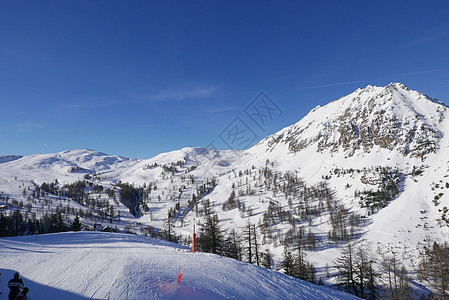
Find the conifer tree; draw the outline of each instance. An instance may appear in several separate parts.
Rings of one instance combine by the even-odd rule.
[[[272,255],[268,249],[262,254],[262,266],[268,269],[271,269],[272,265]]]
[[[219,219],[217,214],[210,207],[208,200],[204,202],[205,219],[203,224],[200,224],[199,233],[197,241],[198,248],[200,251],[209,252],[217,254],[224,254],[224,233],[219,224]]]
[[[76,231],[82,231],[80,230],[84,227],[82,227],[82,222],[81,224],[79,216],[77,213],[76,216],[71,226],[71,230]]]
[[[284,254],[284,258],[282,264],[282,265],[284,269],[284,273],[287,275],[293,276],[294,274],[294,260],[291,252],[287,251],[287,249],[285,249]]]

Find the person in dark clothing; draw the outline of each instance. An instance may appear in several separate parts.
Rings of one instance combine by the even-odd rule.
[[[27,295],[28,291],[29,293],[29,289],[30,288],[24,287],[20,293],[16,296],[15,300],[29,300],[29,299]]]
[[[8,286],[10,289],[9,296],[9,300],[15,300],[17,295],[20,291],[20,289],[24,287],[24,286],[23,282],[21,278],[18,277],[20,276],[19,272],[16,272],[13,279],[9,280],[8,285]]]

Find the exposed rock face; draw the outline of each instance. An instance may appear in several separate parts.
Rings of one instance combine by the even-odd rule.
[[[368,153],[377,147],[399,152],[404,156],[424,158],[428,153],[435,152],[442,134],[438,127],[445,117],[448,110],[446,106],[418,92],[409,90],[406,86],[398,83],[393,83],[385,87],[378,87],[368,86],[323,107],[317,107],[299,122],[277,133],[261,142],[266,143],[269,149],[280,143],[286,143],[291,153],[299,152],[306,148],[314,146],[318,152],[328,151],[335,152],[344,151],[345,155],[352,156],[358,151],[363,151]]]

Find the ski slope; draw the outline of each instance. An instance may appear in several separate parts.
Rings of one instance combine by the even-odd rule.
[[[340,255],[345,244],[332,241],[327,237],[332,228],[329,209],[323,209],[320,215],[307,220],[295,211],[302,206],[301,193],[287,195],[280,192],[284,173],[293,174],[310,187],[322,184],[332,190],[332,200],[346,208],[350,215],[359,214],[361,221],[355,242],[369,246],[372,252],[393,250],[400,254],[408,270],[414,270],[424,246],[434,241],[443,242],[449,238],[449,223],[444,221],[443,212],[449,205],[449,107],[395,82],[384,87],[369,86],[312,111],[300,121],[266,138],[248,150],[218,150],[188,147],[143,160],[113,156],[87,149],[29,156],[0,156],[0,203],[8,206],[8,213],[16,210],[20,201],[25,204],[21,214],[34,214],[38,220],[45,212],[52,212],[60,207],[93,212],[97,218],[80,218],[86,228],[98,222],[97,210],[55,194],[46,194],[37,199],[32,192],[43,183],[57,182],[59,188],[77,181],[84,181],[91,186],[84,189],[91,199],[101,200],[113,206],[115,214],[112,222],[107,219],[100,221],[123,232],[128,227],[136,233],[145,234],[146,225],[153,227],[155,232],[166,227],[167,212],[179,205],[173,223],[173,231],[184,239],[191,236],[194,226],[203,223],[202,200],[209,200],[210,206],[219,216],[221,228],[228,232],[235,229],[242,238],[247,224],[261,224],[270,203],[276,203],[282,211],[289,212],[295,219],[296,229],[303,225],[305,233],[312,232],[316,237],[316,249],[305,250],[306,259],[314,264],[318,273],[316,277],[334,284],[333,279],[325,278],[324,270]],[[393,169],[402,176],[398,184],[399,192],[386,206],[372,214],[363,206],[356,192],[379,191],[385,179],[377,167]],[[273,269],[280,270],[285,248],[281,240],[293,226],[289,222],[274,220],[270,226],[270,236],[258,226],[258,241],[262,252],[271,251]],[[120,199],[118,182],[124,182],[143,189],[146,194],[140,203],[139,214],[134,217],[123,202],[116,201],[104,192],[92,192],[92,184],[115,190],[116,199]],[[117,299],[126,299],[127,285],[120,285],[113,294],[114,283],[105,288],[104,280],[101,287],[71,287],[61,283],[60,289],[93,298],[110,294]],[[262,176],[266,167],[276,176],[279,186],[275,192]],[[237,290],[225,291],[229,292],[205,293],[211,297],[235,295],[239,298],[255,297],[259,294],[242,294]],[[230,197],[232,190],[246,210],[235,207],[224,210],[223,205]],[[180,264],[173,258],[172,269],[167,276],[171,278]],[[75,215],[73,211],[65,215],[65,221],[70,225]],[[121,276],[105,271],[109,276],[108,283]],[[210,288],[190,285],[198,293]],[[92,277],[85,274],[80,279],[105,276],[99,273]],[[153,241],[149,247],[161,246],[161,241]],[[318,199],[310,199],[312,205],[319,205]],[[154,294],[162,299],[168,295]],[[124,268],[120,263],[114,270]],[[196,207],[190,204],[195,197]],[[199,188],[212,187],[206,191]],[[269,293],[260,297],[271,297]],[[421,171],[413,175],[415,169]],[[146,264],[139,260],[136,264]],[[292,253],[296,251],[291,244]]]
[[[69,232],[56,234],[39,235],[36,240],[36,236],[24,236],[0,240],[1,257],[0,270],[2,277],[3,292],[0,299],[7,299],[6,284],[15,271],[19,271],[25,285],[31,289],[29,295],[33,300],[70,299],[142,299],[356,299],[354,296],[325,287],[317,286],[280,273],[235,260],[205,253],[192,253],[188,248],[164,241],[132,235],[92,232]],[[182,278],[178,289],[177,283],[179,267],[182,273]]]

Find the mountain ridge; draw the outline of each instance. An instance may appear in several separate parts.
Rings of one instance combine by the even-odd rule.
[[[32,205],[30,211],[38,216],[41,209],[60,210],[69,203],[72,210],[83,214],[82,221],[87,225],[100,222],[112,224],[122,230],[144,234],[167,233],[167,219],[181,242],[189,245],[194,223],[200,227],[208,210],[215,212],[223,229],[244,236],[247,224],[256,224],[261,251],[270,251],[272,268],[281,269],[285,249],[294,249],[295,236],[302,236],[308,259],[322,270],[341,253],[341,244],[353,238],[358,243],[365,241],[374,246],[406,252],[407,268],[414,269],[425,241],[443,241],[449,238],[449,136],[448,106],[397,83],[393,83],[385,87],[367,86],[324,106],[315,108],[301,120],[265,138],[248,150],[219,150],[191,147],[160,154],[150,159],[125,158],[84,149],[31,156],[0,164],[0,184],[3,202],[6,195]],[[83,198],[75,199],[66,197],[75,182],[84,182]],[[54,191],[42,192],[42,188],[53,182]],[[41,200],[35,197],[38,190],[42,193]],[[9,202],[11,211],[19,206]],[[66,214],[69,221],[74,215]],[[89,209],[94,215],[86,214]]]
[[[316,107],[297,123],[287,127],[272,135],[267,137],[253,147],[259,147],[263,143],[269,152],[274,146],[282,143],[287,144],[289,153],[295,153],[313,145],[317,147],[317,152],[328,150],[335,153],[342,147],[348,156],[353,156],[357,150],[371,151],[376,146],[390,150],[394,148],[404,155],[420,157],[436,150],[434,143],[441,138],[442,134],[438,126],[446,117],[448,109],[444,104],[436,102],[423,94],[408,89],[404,84],[393,83],[385,87],[367,86],[322,107]],[[431,144],[422,144],[428,135],[432,136],[433,140]],[[429,119],[423,116],[430,114]]]

